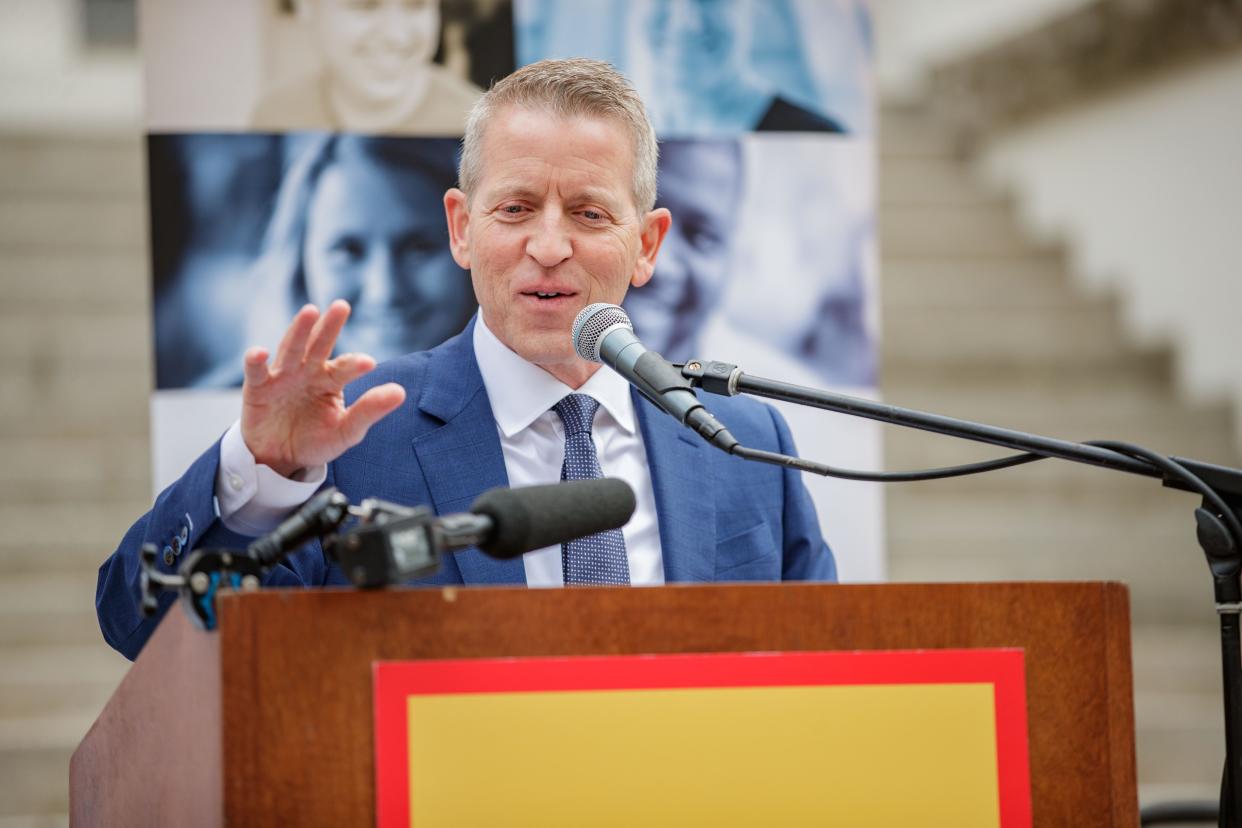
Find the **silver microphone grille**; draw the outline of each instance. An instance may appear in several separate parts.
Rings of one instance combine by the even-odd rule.
[[[605,333],[620,325],[633,331],[633,326],[626,312],[619,306],[606,303],[594,303],[584,308],[575,319],[572,330],[572,334],[575,350],[582,359],[599,363],[599,347]]]

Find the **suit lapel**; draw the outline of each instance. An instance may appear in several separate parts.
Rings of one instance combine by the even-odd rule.
[[[715,570],[715,508],[714,483],[707,471],[707,451],[712,450],[698,436],[656,407],[635,391],[632,395],[643,436],[655,497],[666,582],[712,581]]]
[[[473,500],[488,489],[509,484],[495,421],[473,350],[473,322],[458,336],[432,352],[417,406],[424,412],[443,421],[445,425],[413,439],[413,448],[423,471],[436,513],[440,515],[468,510]],[[454,555],[465,584],[526,584],[523,559],[496,560],[476,549]]]

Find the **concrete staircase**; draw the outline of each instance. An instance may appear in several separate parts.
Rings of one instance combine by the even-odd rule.
[[[1114,301],[1081,296],[1072,286],[1060,251],[1036,246],[1022,233],[1010,203],[977,185],[932,117],[916,108],[892,107],[882,113],[880,151],[880,212],[883,312],[883,394],[891,403],[1069,439],[1123,439],[1161,451],[1239,466],[1228,408],[1192,406],[1177,400],[1168,353],[1136,350],[1122,336]],[[891,576],[896,580],[1110,579],[1129,583],[1132,603],[1139,778],[1143,802],[1216,794],[1224,754],[1217,627],[1207,566],[1192,536],[1195,499],[1147,480],[1057,461],[1045,461],[988,475],[891,487],[886,501]],[[998,456],[1005,451],[893,428],[886,436],[886,467],[893,469],[945,465]]]
[[[102,640],[93,613],[95,570],[133,520],[150,502],[150,459],[147,436],[151,367],[143,162],[137,130],[128,134],[0,134],[0,320],[0,458],[0,650],[0,826],[55,825],[68,821],[68,758],[128,667]]]

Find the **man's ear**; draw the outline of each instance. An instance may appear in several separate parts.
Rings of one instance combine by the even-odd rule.
[[[444,194],[444,204],[449,235],[451,253],[456,263],[463,269],[470,270],[469,239],[469,212],[466,194],[458,188],[451,188]]]
[[[671,226],[671,212],[665,208],[658,208],[647,213],[642,222],[639,256],[629,284],[634,287],[641,287],[651,279],[659,250]]]

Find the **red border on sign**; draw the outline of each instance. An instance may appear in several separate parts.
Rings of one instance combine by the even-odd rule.
[[[1021,649],[744,653],[480,659],[374,662],[373,669],[377,787],[377,826],[384,828],[409,825],[408,750],[408,698],[413,695],[645,689],[977,683],[994,685],[1000,828],[1029,828],[1031,820],[1024,657]]]

